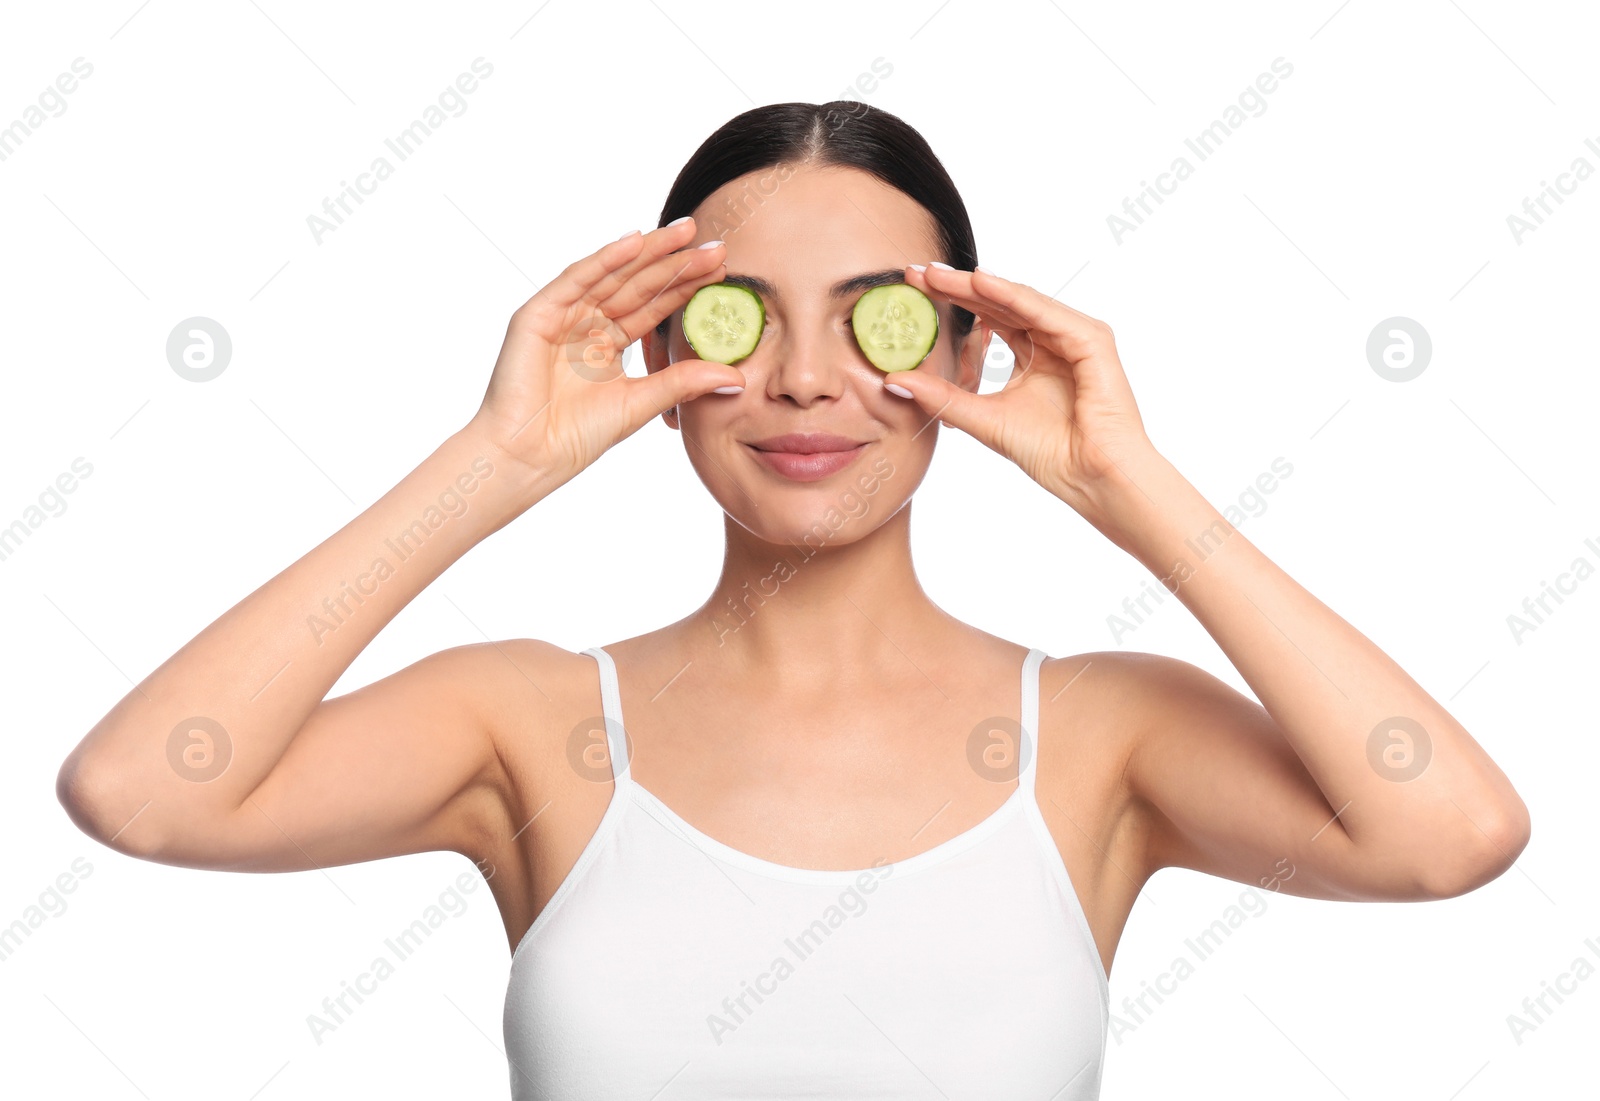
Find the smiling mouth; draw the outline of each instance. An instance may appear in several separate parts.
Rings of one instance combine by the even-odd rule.
[[[847,435],[831,432],[810,431],[786,433],[748,442],[749,446],[765,452],[804,453],[841,452],[855,449],[866,442]]]
[[[809,482],[823,479],[854,463],[868,444],[864,442],[843,450],[795,451],[774,451],[764,450],[752,444],[747,444],[758,462],[791,481]]]
[[[866,445],[865,442],[846,448],[819,448],[802,450],[798,449],[772,448],[763,448],[758,445],[752,444],[747,445],[755,450],[769,454],[790,454],[797,455],[838,454],[855,450]]]

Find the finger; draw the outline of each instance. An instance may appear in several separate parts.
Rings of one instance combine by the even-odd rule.
[[[1025,328],[1017,328],[1001,324],[990,317],[980,317],[981,321],[989,326],[992,332],[1000,337],[1012,353],[1015,365],[1008,383],[1016,381],[1033,369],[1037,346],[1031,331]]]
[[[710,276],[723,266],[721,250],[697,248],[671,254],[638,271],[612,295],[599,303],[598,312],[610,317],[625,317],[648,306],[667,290],[693,284],[695,289],[714,281]]]
[[[726,269],[720,261],[707,270],[705,256],[691,261],[691,274],[646,298],[642,290],[629,293],[629,297],[642,303],[638,309],[617,317],[613,310],[623,292],[590,311],[568,327],[558,342],[565,347],[570,361],[583,364],[586,371],[600,371],[599,378],[614,377],[613,368],[605,366],[669,315],[683,307],[702,286],[721,277]],[[682,275],[688,257],[681,254],[666,258],[662,272],[678,271]]]
[[[725,266],[719,261],[716,266],[692,278],[684,278],[660,291],[631,312],[617,318],[617,322],[630,341],[638,339],[657,326],[660,322],[680,309],[704,286],[717,281],[725,274]],[[603,307],[606,314],[611,314],[610,302]]]
[[[681,249],[696,236],[695,222],[691,220],[658,228],[643,235],[645,244],[636,257],[602,277],[588,288],[589,300],[593,302],[603,301],[616,293],[630,282],[640,271],[655,265],[663,258]]]
[[[673,406],[701,397],[722,386],[742,386],[746,383],[741,371],[730,365],[695,359],[684,359],[639,378],[623,376],[624,387],[622,397],[625,422],[630,433]]]
[[[569,265],[530,298],[528,304],[563,310],[577,302],[603,279],[635,258],[642,247],[643,236],[628,235]]]
[[[970,276],[972,288],[985,297],[995,301],[1033,327],[1053,332],[1051,321],[1065,321],[1072,327],[1103,324],[1098,320],[1025,284],[1011,281],[987,271],[974,271]]]
[[[912,285],[934,296],[1018,328],[1027,328],[1027,323],[1023,318],[1008,310],[1001,304],[991,299],[977,296],[970,289],[970,273],[953,273],[967,276],[969,281],[967,290],[954,285],[935,286],[927,277],[930,272],[936,272],[941,276],[953,274],[930,266],[921,273],[908,267],[906,278]],[[948,282],[941,278],[941,284]]]
[[[933,268],[931,264],[922,275],[933,277],[928,284],[943,291],[974,312],[992,315],[998,313],[1016,320],[1024,327],[1055,337],[1060,351],[1072,361],[1088,355],[1105,338],[1107,330],[1103,323],[1029,287],[986,272],[966,272]]]
[[[968,391],[937,374],[924,372],[919,368],[890,374],[885,379],[885,384],[892,383],[912,392],[912,399],[922,411],[948,425],[962,429],[992,449],[1001,452],[1000,439],[1003,414],[994,401],[995,395],[978,395]]]
[[[997,325],[992,320],[984,319],[993,331],[998,334],[1011,350],[1014,358],[1013,369],[999,392],[1003,392],[1027,376],[1035,367],[1037,345],[1032,331],[1027,329],[1013,329]],[[1058,356],[1040,355],[1037,363],[1061,382],[1065,390],[1064,405],[1056,401],[1047,388],[1039,393],[1066,416],[1066,411],[1075,405],[1078,383],[1072,369],[1049,369],[1054,364],[1058,365],[1063,362]]]

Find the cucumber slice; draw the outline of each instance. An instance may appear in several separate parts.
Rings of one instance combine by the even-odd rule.
[[[697,357],[703,360],[727,364],[738,362],[755,350],[765,326],[764,306],[759,296],[747,288],[727,283],[715,283],[700,288],[684,307],[683,318],[684,335]]]
[[[868,289],[857,301],[852,312],[852,326],[858,344],[869,361],[882,372],[896,372],[915,368],[928,356],[936,342],[939,326],[937,312],[931,300],[915,287],[902,283],[884,285]]]

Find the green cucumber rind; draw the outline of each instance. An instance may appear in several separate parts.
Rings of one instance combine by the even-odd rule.
[[[936,345],[939,331],[939,318],[931,299],[917,288],[905,283],[893,283],[871,288],[858,299],[852,312],[852,327],[857,342],[868,361],[881,371],[891,373],[913,369],[926,359]],[[923,315],[913,319],[926,326],[927,332],[926,344],[919,354],[915,351],[886,351],[874,347],[866,338],[866,333],[872,322],[869,315],[876,309],[881,311],[884,298],[902,298],[913,313]]]
[[[751,354],[759,344],[765,325],[765,309],[761,298],[748,288],[734,284],[716,283],[699,288],[684,307],[682,320],[685,338],[697,357],[703,360],[728,364],[736,363]],[[703,350],[697,346],[693,334],[698,326],[700,310],[709,308],[709,303],[720,294],[734,292],[753,303],[755,312],[754,336],[742,350],[734,349],[732,353],[719,352],[709,346]],[[731,354],[731,358],[720,358],[725,354]]]

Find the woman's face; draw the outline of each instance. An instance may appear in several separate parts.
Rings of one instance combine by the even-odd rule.
[[[734,366],[745,375],[745,390],[733,395],[707,394],[664,413],[667,424],[682,431],[692,466],[725,511],[760,539],[783,545],[851,542],[875,528],[904,504],[926,473],[939,427],[911,401],[883,389],[892,378],[866,360],[851,330],[854,303],[871,284],[861,277],[901,282],[905,265],[940,260],[933,217],[911,198],[856,169],[781,166],[729,181],[695,210],[697,237],[687,247],[718,238],[725,240],[727,282],[747,278],[766,309],[766,328],[755,351]],[[934,299],[940,326],[937,343],[919,370],[939,374],[971,392],[976,390],[990,331],[979,323],[959,347],[952,336],[951,304]],[[831,456],[773,458],[755,445],[793,434],[827,433],[860,445],[839,466]],[[665,345],[653,330],[644,339],[647,367],[651,372],[696,355],[683,337],[681,309],[672,316]]]

